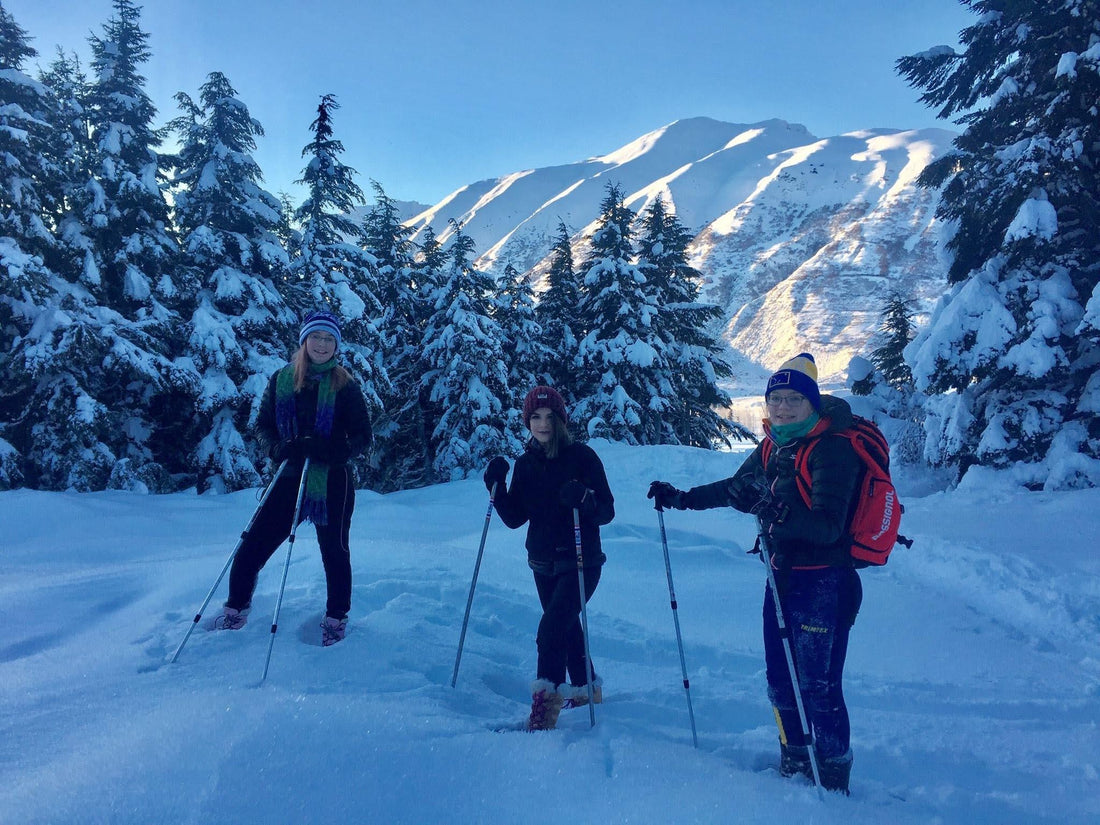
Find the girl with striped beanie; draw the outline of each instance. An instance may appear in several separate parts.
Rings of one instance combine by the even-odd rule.
[[[315,527],[326,577],[327,599],[325,615],[321,624],[323,645],[328,646],[344,638],[351,596],[350,525],[355,499],[354,481],[348,462],[368,450],[373,434],[363,393],[348,371],[337,362],[342,339],[339,317],[328,311],[316,311],[307,315],[299,331],[299,347],[290,363],[272,375],[262,399],[256,423],[256,439],[281,470],[241,545],[230,572],[229,595],[222,615],[214,622],[217,629],[238,629],[244,626],[260,570],[290,534],[305,459],[309,459],[299,521],[312,521]]]

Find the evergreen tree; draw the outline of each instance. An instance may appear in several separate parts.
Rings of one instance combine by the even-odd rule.
[[[310,129],[314,136],[301,153],[308,161],[299,182],[308,188],[308,196],[294,215],[300,227],[301,240],[290,266],[295,293],[291,301],[301,315],[315,308],[325,308],[343,318],[341,358],[360,382],[369,407],[375,411],[382,406],[381,395],[386,392],[389,382],[384,365],[378,321],[383,313],[377,294],[377,259],[360,246],[360,229],[347,215],[364,201],[363,192],[354,180],[356,171],[339,161],[345,147],[334,136],[332,115],[339,107],[334,97],[327,94],[322,97]],[[369,459],[364,457],[357,468],[362,473],[366,472]]]
[[[536,306],[535,319],[541,329],[541,341],[546,358],[539,366],[540,380],[560,391],[568,407],[572,408],[576,402],[576,362],[579,352],[579,335],[582,331],[577,325],[577,308],[580,302],[579,280],[575,270],[569,232],[564,222],[559,222],[557,237],[551,251],[547,285]]]
[[[92,38],[98,81],[88,95],[93,155],[84,161],[78,104],[60,103],[80,98],[77,69],[65,69],[58,74],[72,80],[41,120],[50,126],[48,157],[60,177],[47,179],[53,199],[46,213],[49,224],[63,216],[53,232],[72,253],[73,268],[52,273],[39,258],[20,260],[18,255],[6,255],[6,269],[39,285],[34,301],[20,301],[21,328],[5,358],[5,432],[21,453],[27,484],[42,489],[94,490],[109,487],[159,491],[173,488],[170,465],[180,446],[169,437],[179,408],[186,409],[194,375],[174,358],[172,335],[174,315],[167,301],[179,297],[169,264],[175,250],[166,228],[167,206],[157,187],[152,113],[135,67],[148,56],[132,4],[118,2],[119,17],[107,25],[105,38]],[[70,182],[66,170],[86,170],[90,177]],[[71,143],[57,132],[71,129]]]
[[[427,226],[419,243],[419,251],[413,263],[412,281],[418,312],[416,327],[421,335],[413,356],[417,385],[409,390],[409,404],[415,399],[415,406],[409,413],[411,431],[405,469],[402,475],[402,486],[422,486],[436,482],[434,465],[435,448],[433,434],[443,414],[443,405],[432,398],[432,386],[423,379],[430,369],[428,348],[431,321],[436,312],[436,298],[443,290],[447,280],[449,257],[431,227]]]
[[[381,492],[431,483],[431,461],[424,447],[430,429],[426,428],[419,390],[422,364],[420,346],[427,318],[427,293],[419,288],[412,228],[402,223],[396,202],[387,195],[380,184],[373,182],[374,204],[363,220],[362,235],[365,247],[376,258],[379,295],[384,311],[379,324],[386,371],[391,383],[382,397],[382,408],[375,422],[375,465],[369,485]]]
[[[1100,484],[1100,348],[1082,324],[1100,285],[1100,120],[1096,111],[1100,90],[1100,7],[1095,0],[1038,0],[1028,3],[962,0],[980,19],[962,32],[963,54],[945,47],[898,60],[899,72],[923,92],[922,100],[967,127],[950,152],[926,168],[919,181],[926,186],[944,186],[938,216],[957,227],[948,247],[955,256],[948,275],[952,286],[910,349],[917,388],[938,395],[926,404],[929,426],[926,458],[964,470],[972,461],[995,467],[1017,466],[1018,476],[1028,484],[1053,488]]]
[[[182,92],[175,96],[184,114],[172,124],[180,137],[181,149],[175,159],[175,213],[184,248],[184,265],[191,268],[194,280],[200,284],[188,325],[188,355],[203,378],[195,409],[197,438],[191,467],[200,489],[233,490],[257,485],[261,479],[256,465],[265,458],[248,447],[249,421],[255,417],[269,375],[285,363],[287,353],[294,343],[295,317],[283,300],[278,287],[285,279],[289,260],[274,231],[280,221],[280,201],[261,187],[262,174],[251,154],[263,132],[225,76],[214,71],[201,88],[198,103]]]
[[[502,399],[505,405],[508,433],[524,433],[522,417],[522,404],[526,394],[533,386],[543,383],[538,371],[539,367],[548,363],[552,356],[542,342],[542,331],[536,319],[534,289],[529,279],[512,265],[507,265],[499,284],[499,290],[491,304],[491,313],[501,327],[503,350],[506,355],[508,370],[506,385],[508,395]]]
[[[913,382],[912,372],[904,357],[904,351],[915,335],[912,303],[895,291],[889,295],[883,309],[880,329],[881,343],[871,354],[871,360],[887,384],[900,391],[912,388]]]
[[[50,122],[53,100],[50,90],[21,71],[24,62],[37,54],[27,34],[6,9],[0,6],[0,162],[0,235],[14,239],[25,253],[41,255],[55,244],[51,229],[44,221],[44,216],[51,211],[50,192],[44,188],[45,183],[58,177],[47,150],[52,130]]]
[[[423,382],[432,403],[439,406],[440,416],[432,433],[433,465],[438,480],[457,480],[484,466],[491,457],[501,454],[515,454],[522,447],[515,435],[506,431],[503,402],[507,397],[507,370],[501,344],[503,338],[500,327],[489,315],[489,298],[495,288],[492,279],[473,267],[474,248],[472,238],[462,232],[462,227],[452,220],[453,235],[443,282],[434,294],[434,311],[427,325],[424,348],[426,367]]]
[[[94,258],[93,246],[81,218],[82,189],[92,178],[92,157],[93,147],[87,112],[88,80],[76,55],[66,55],[59,47],[55,58],[38,79],[52,91],[53,104],[47,114],[51,126],[48,151],[55,176],[50,179],[51,195],[47,221],[53,232],[55,242],[47,254],[47,260],[54,271],[71,281],[78,281],[85,268],[85,262]],[[87,268],[96,272],[94,264]]]
[[[664,434],[662,419],[668,412],[673,388],[662,342],[654,336],[653,323],[658,311],[646,289],[646,277],[633,262],[633,212],[624,205],[622,190],[616,185],[609,183],[588,256],[582,266],[583,287],[578,314],[586,334],[579,346],[578,399],[574,414],[589,435],[632,444],[661,444]]]
[[[687,249],[693,236],[658,195],[642,216],[638,267],[645,275],[648,291],[657,310],[652,323],[655,339],[662,342],[667,363],[672,367],[668,377],[671,388],[668,399],[668,410],[660,424],[662,443],[675,443],[709,448],[721,443],[728,444],[730,436],[741,440],[749,434],[743,428],[724,419],[717,411],[731,404],[729,396],[719,388],[718,382],[732,374],[732,369],[722,357],[723,343],[710,329],[721,320],[722,312],[720,306],[698,302],[701,274],[687,263]]]

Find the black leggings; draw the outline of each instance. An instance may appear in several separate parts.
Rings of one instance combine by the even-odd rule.
[[[255,520],[233,562],[229,579],[229,596],[225,605],[240,610],[250,605],[259,572],[279,547],[289,536],[299,488],[300,474],[288,468],[278,480]],[[352,579],[349,544],[349,529],[355,501],[355,492],[347,466],[330,467],[327,490],[328,525],[315,527],[326,577],[327,589],[326,615],[338,619],[346,619],[350,607]]]
[[[583,630],[580,617],[579,574],[574,570],[560,575],[545,575],[535,572],[534,579],[543,610],[536,637],[538,654],[537,677],[549,681],[556,686],[565,683],[567,670],[572,686],[587,685],[587,671]],[[590,599],[599,582],[602,568],[597,566],[584,568],[585,603]]]

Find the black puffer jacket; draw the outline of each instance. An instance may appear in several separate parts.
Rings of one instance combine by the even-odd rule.
[[[506,492],[498,491],[494,505],[503,522],[509,527],[515,529],[529,522],[526,544],[529,565],[539,573],[557,574],[576,569],[576,552],[572,509],[560,502],[559,493],[566,481],[579,480],[590,491],[580,511],[582,551],[586,568],[602,565],[606,558],[602,551],[599,526],[610,523],[614,516],[614,502],[601,461],[593,450],[585,444],[574,443],[567,446],[553,459],[548,458],[539,443],[531,438],[524,453],[516,460],[510,484]]]
[[[685,493],[684,502],[689,509],[706,509],[722,506],[730,506],[747,513],[760,500],[753,484],[761,481],[770,487],[776,497],[788,505],[790,511],[783,523],[774,525],[771,533],[778,564],[788,567],[851,566],[850,537],[847,531],[853,495],[863,467],[847,438],[830,436],[852,425],[851,407],[843,400],[823,394],[821,401],[821,420],[808,435],[781,447],[773,444],[767,467],[762,466],[762,446],[757,446],[732,478],[691,489]],[[820,440],[810,455],[811,507],[806,506],[796,486],[795,457],[799,447],[814,439]],[[767,438],[772,437],[766,422]]]
[[[364,453],[370,446],[372,439],[372,429],[364,397],[358,385],[352,379],[336,393],[334,416],[331,435],[332,457],[331,466],[339,466]],[[270,378],[257,415],[256,430],[257,440],[268,455],[281,440],[276,421],[276,393],[277,371]],[[313,435],[317,409],[318,383],[314,380],[307,380],[301,391],[295,394],[295,410],[298,434],[302,436]]]

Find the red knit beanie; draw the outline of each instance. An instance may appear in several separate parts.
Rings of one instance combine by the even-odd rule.
[[[525,426],[529,427],[530,418],[537,409],[544,407],[548,408],[560,417],[563,423],[568,424],[568,416],[563,398],[557,391],[550,387],[544,386],[537,386],[528,393],[523,403],[523,421]]]

